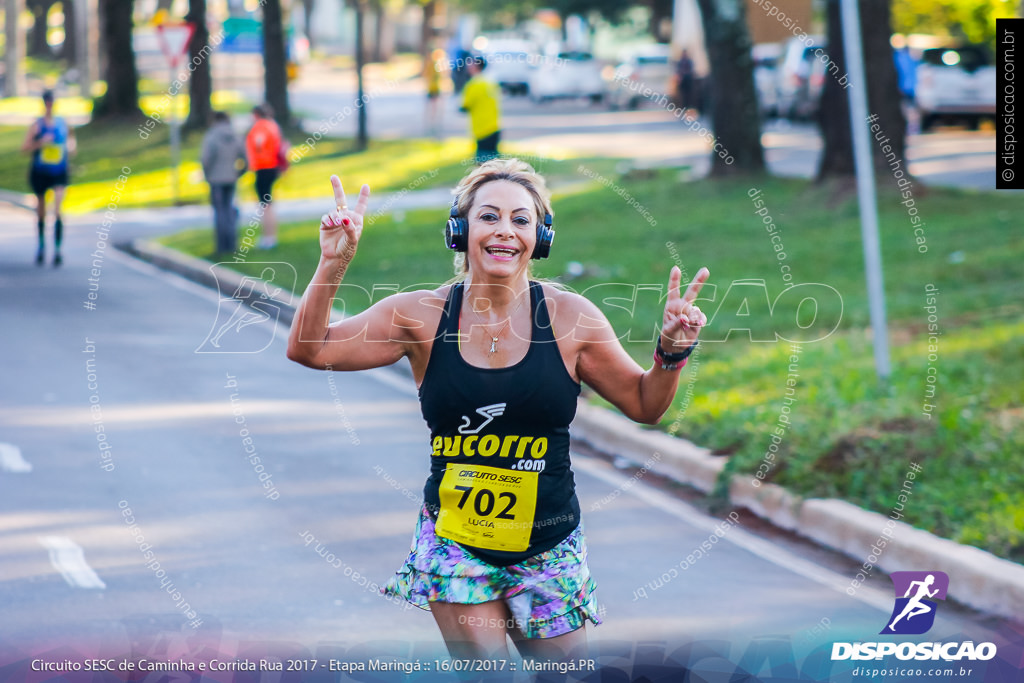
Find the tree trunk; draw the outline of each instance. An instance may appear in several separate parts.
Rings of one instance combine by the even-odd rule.
[[[94,109],[94,118],[106,119],[137,118],[143,116],[139,106],[138,77],[132,40],[134,0],[100,0],[101,44],[105,59],[104,73],[107,86],[106,93],[98,100]]]
[[[33,26],[28,36],[26,51],[28,56],[45,58],[49,59],[54,56],[47,41],[47,15],[55,0],[31,0],[26,3],[28,9],[33,13]]]
[[[25,56],[25,42],[18,23],[24,3],[19,0],[7,0],[4,4],[4,14],[5,52],[3,56],[4,67],[3,92],[3,97],[15,97],[23,94],[24,86]]]
[[[65,37],[59,55],[60,58],[64,60],[69,68],[77,66],[77,30],[74,4],[74,0],[61,0],[61,4],[64,17],[64,23]]]
[[[265,96],[266,102],[270,104],[274,112],[274,117],[283,128],[289,126],[291,121],[287,88],[287,68],[285,50],[285,37],[283,26],[281,0],[266,0],[263,6],[263,27],[264,74]]]
[[[719,176],[743,173],[759,173],[765,170],[763,149],[760,137],[760,121],[754,84],[751,45],[745,14],[745,3],[734,0],[698,0],[711,69],[710,101],[713,130],[720,150],[712,154],[712,176]]]
[[[373,0],[374,14],[374,37],[372,49],[372,55],[369,61],[376,63],[385,61],[383,46],[384,25],[386,20],[386,11],[381,0]]]
[[[314,42],[312,34],[313,30],[313,25],[312,14],[314,10],[314,0],[302,0],[304,19],[304,33],[305,33],[310,51],[314,48]]]
[[[901,99],[890,41],[891,0],[860,0],[859,5],[866,78],[869,116],[878,115],[873,122],[879,125],[879,130],[872,133],[871,147],[875,168],[888,174],[891,170],[882,151],[883,143],[891,146],[889,161],[893,152],[901,164],[905,163],[905,133],[906,123],[901,106]],[[829,56],[837,68],[833,71],[831,64],[825,74],[825,81],[818,118],[824,146],[817,177],[819,182],[829,178],[855,176],[855,169],[847,89],[842,86],[844,76],[848,80],[839,0],[828,0],[827,11]],[[862,122],[866,127],[873,123]]]
[[[109,3],[108,0],[92,0],[93,4],[90,6],[89,0],[80,0],[85,8],[86,14],[91,7],[95,7],[96,13],[93,30],[89,32],[90,36],[95,36],[98,38],[95,52],[95,64],[93,68],[94,76],[94,80],[98,81],[102,81],[107,71],[108,50],[100,46],[104,32],[105,16],[108,14],[107,9]]]
[[[210,39],[207,23],[207,0],[189,0],[189,11],[185,19],[196,26],[188,47],[188,58],[195,67],[191,74],[189,82],[190,110],[184,125],[185,130],[205,129],[212,121],[212,80],[210,62],[213,48],[209,43]]]
[[[433,24],[437,7],[437,0],[427,0],[422,9],[423,13],[422,18],[420,42],[420,53],[426,65],[433,47],[432,43],[434,34],[433,28]]]

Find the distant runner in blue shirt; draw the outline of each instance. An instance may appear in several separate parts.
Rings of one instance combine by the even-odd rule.
[[[69,155],[75,152],[76,142],[73,131],[63,119],[53,115],[54,91],[45,90],[42,97],[46,113],[34,122],[28,131],[21,151],[33,155],[29,173],[29,183],[37,200],[38,249],[35,263],[42,265],[45,257],[46,192],[52,188],[54,192],[55,231],[53,265],[58,266],[63,261],[60,252],[63,234],[63,225],[60,211],[66,188],[69,182]]]

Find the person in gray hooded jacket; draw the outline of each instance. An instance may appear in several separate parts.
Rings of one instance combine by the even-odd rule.
[[[201,152],[201,163],[206,180],[210,187],[211,204],[214,212],[216,253],[232,253],[236,247],[237,210],[234,204],[234,197],[238,178],[243,174],[246,168],[246,155],[244,142],[235,134],[227,112],[214,112],[214,123],[204,136]]]

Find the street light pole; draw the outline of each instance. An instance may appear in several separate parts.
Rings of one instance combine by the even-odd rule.
[[[863,247],[873,340],[875,365],[878,378],[887,380],[891,371],[888,345],[883,276],[881,264],[877,206],[873,165],[867,126],[868,115],[866,77],[864,66],[859,12],[856,0],[840,0],[844,51],[850,77],[851,86],[849,104]]]
[[[178,93],[176,89],[171,96],[170,119],[170,142],[172,186],[172,205],[177,207],[180,203],[180,170],[181,142],[180,125],[177,110]],[[173,84],[176,80],[176,60],[171,62],[169,73],[169,83]]]
[[[366,111],[365,103],[363,99],[364,91],[363,73],[364,63],[364,25],[365,5],[364,0],[356,0],[355,4],[356,14],[355,58],[357,77],[357,108],[358,126],[356,143],[357,149],[362,150],[366,149],[368,142]]]

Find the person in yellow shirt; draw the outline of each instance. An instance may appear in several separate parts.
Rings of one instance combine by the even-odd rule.
[[[471,133],[477,143],[476,161],[481,164],[498,156],[498,146],[500,138],[500,90],[498,85],[483,76],[483,72],[486,68],[486,61],[481,55],[468,58],[467,68],[471,76],[463,91],[463,98],[460,110],[469,113]]]

